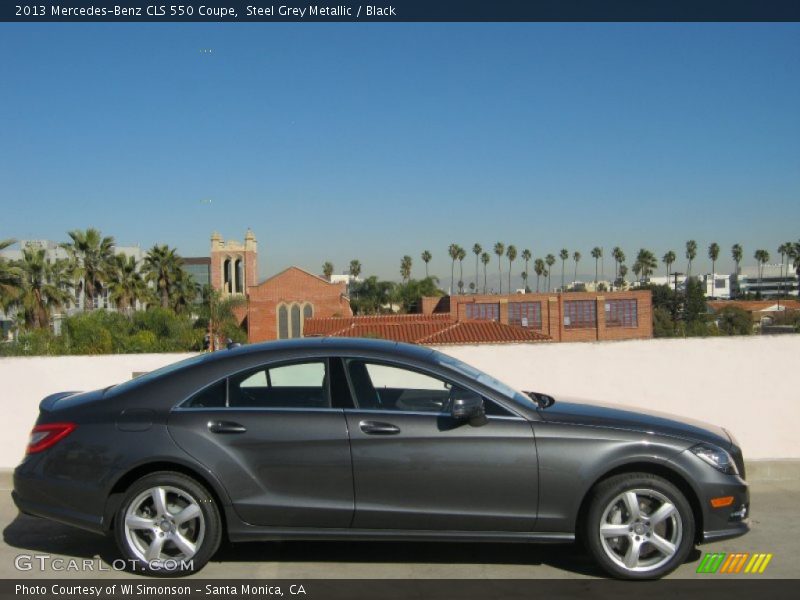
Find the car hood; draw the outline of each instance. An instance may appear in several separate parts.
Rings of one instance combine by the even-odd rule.
[[[605,427],[671,436],[698,442],[708,442],[728,450],[732,448],[731,440],[726,431],[720,427],[702,422],[661,412],[635,409],[618,405],[599,403],[573,399],[559,400],[552,406],[537,412],[544,421],[566,423],[588,426]]]

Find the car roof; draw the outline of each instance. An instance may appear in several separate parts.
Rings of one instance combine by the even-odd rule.
[[[317,352],[321,351],[334,353],[339,352],[362,352],[370,354],[384,354],[420,360],[430,359],[435,350],[422,346],[399,342],[368,338],[311,337],[286,340],[271,341],[245,345],[208,355],[209,361],[231,357],[258,354],[267,354],[308,350]]]

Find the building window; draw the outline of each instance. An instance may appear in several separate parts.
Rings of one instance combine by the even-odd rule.
[[[509,302],[508,307],[508,324],[513,325],[537,329],[541,329],[542,325],[542,321],[541,302]]]
[[[593,300],[578,300],[574,301],[564,301],[564,325],[566,329],[572,329],[596,327],[597,320],[596,311],[596,302]]]
[[[285,305],[281,305],[278,309],[278,339],[288,339],[289,335],[288,320],[288,310]]]
[[[719,289],[723,289],[726,288],[726,280],[724,279],[716,279],[715,282],[715,288]]]
[[[296,338],[301,337],[302,333],[301,328],[301,315],[300,306],[297,304],[293,304],[291,308],[291,337]]]
[[[474,320],[486,320],[499,321],[499,313],[500,315],[499,303],[466,303],[466,318]]]
[[[605,301],[605,321],[606,327],[638,327],[638,311],[637,300],[633,299],[618,299]]]

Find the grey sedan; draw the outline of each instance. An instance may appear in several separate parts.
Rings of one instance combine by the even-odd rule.
[[[173,574],[199,570],[214,554],[222,540],[342,539],[439,541],[570,542],[580,539],[602,568],[613,577],[636,579],[661,577],[685,561],[695,544],[742,535],[748,531],[749,497],[741,451],[732,435],[720,428],[667,415],[555,399],[542,393],[518,391],[449,356],[427,348],[374,340],[324,338],[267,343],[201,355],[104,390],[58,393],[43,399],[26,456],[14,473],[14,500],[21,511],[115,537],[121,554],[134,572]]]

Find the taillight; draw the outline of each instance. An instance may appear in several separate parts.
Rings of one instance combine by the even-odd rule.
[[[38,453],[52,446],[72,432],[77,426],[72,423],[49,423],[35,426],[31,432],[28,446],[26,452],[28,454]]]

